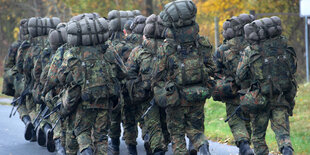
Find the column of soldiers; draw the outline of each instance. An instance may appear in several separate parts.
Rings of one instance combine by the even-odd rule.
[[[264,139],[269,119],[281,153],[287,155],[293,154],[293,148],[290,139],[289,117],[292,113],[295,104],[294,100],[297,90],[295,79],[296,65],[296,55],[293,48],[288,46],[285,38],[282,34],[281,20],[277,17],[265,18],[257,20],[252,15],[244,14],[230,18],[223,25],[223,44],[213,53],[213,48],[207,37],[199,35],[199,26],[195,20],[197,9],[191,0],[178,0],[167,4],[162,12],[158,15],[153,14],[148,17],[143,16],[139,11],[110,11],[107,18],[102,18],[96,13],[86,13],[72,17],[68,23],[61,23],[59,18],[43,18],[35,17],[21,20],[19,40],[11,45],[5,60],[4,88],[2,93],[15,97],[12,104],[18,112],[25,125],[25,139],[29,141],[37,141],[40,146],[46,147],[50,151],[62,155],[79,153],[83,155],[100,154],[120,154],[121,124],[124,130],[123,139],[127,146],[128,154],[135,155],[137,150],[138,125],[142,130],[145,150],[148,155],[163,155],[168,149],[168,144],[172,143],[173,154],[210,154],[209,144],[204,132],[205,100],[211,97],[226,104],[227,120],[240,154],[245,155],[264,155],[270,153]],[[189,148],[186,147],[185,135],[189,140]],[[254,147],[254,153],[250,146],[251,142]]]

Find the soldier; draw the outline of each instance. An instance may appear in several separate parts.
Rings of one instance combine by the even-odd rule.
[[[131,19],[135,17],[134,16],[133,12],[129,11],[122,11],[113,10],[108,13],[109,24],[109,29],[111,36],[108,42],[109,46],[109,50],[117,52],[121,57],[123,61],[122,63],[126,61],[131,51],[134,46],[133,44],[126,41],[125,43],[125,34],[126,33],[128,32],[124,30],[125,28],[125,23],[129,20],[133,20]],[[119,150],[121,130],[122,112],[124,108],[123,104],[121,105],[122,102],[124,102],[124,97],[127,103],[128,102],[125,90],[126,90],[123,83],[122,85],[122,93],[119,99],[115,100],[113,103],[113,109],[111,115],[111,127],[109,132],[109,136],[111,139],[109,145],[111,153],[116,155],[119,154]],[[131,146],[127,148],[135,152],[136,152],[135,145],[129,145]],[[124,134],[124,138],[128,137],[127,134],[127,129],[125,129]],[[136,36],[131,34],[126,34],[127,35],[126,39],[130,36]],[[117,14],[121,14],[121,17],[117,16]],[[126,81],[120,81],[124,83]],[[125,119],[129,119],[131,118],[127,118]],[[124,94],[125,96],[122,95]]]
[[[18,73],[16,66],[16,64],[17,52],[20,47],[24,41],[28,39],[28,33],[27,24],[28,19],[22,19],[20,22],[20,29],[18,41],[14,42],[10,47],[8,51],[8,55],[6,57],[4,61],[4,66],[3,85],[2,94],[5,94],[9,96],[13,96],[15,101],[18,97],[20,97],[23,91],[24,85],[24,79],[22,74]],[[24,123],[27,126],[30,122],[30,118],[28,114],[28,111],[25,104],[20,104],[17,108],[20,118]],[[15,106],[17,105],[12,105]]]
[[[41,21],[41,18],[37,18],[33,17],[28,20],[28,30],[30,37],[29,41],[24,41],[18,51],[16,63],[18,72],[24,76],[25,80],[25,84],[24,91],[29,90],[27,91],[32,92],[33,87],[35,82],[34,75],[32,71],[34,63],[33,58],[38,57],[39,53],[43,50],[47,43],[46,40],[46,36],[43,35],[43,32],[41,28],[39,32],[37,28],[38,26],[39,25],[34,26],[35,21]],[[32,124],[35,122],[33,122],[38,112],[37,107],[33,99],[32,93],[29,93],[28,93],[26,97],[26,107],[29,113],[32,122],[30,123],[26,126],[25,137],[26,140],[36,141],[36,135],[34,130],[34,125],[38,125],[36,124]]]
[[[125,77],[124,66],[118,63],[122,61],[115,51],[107,50],[108,46],[103,43],[107,40],[108,34],[107,28],[108,26],[106,21],[103,17],[98,19],[85,19],[73,22],[68,25],[68,44],[74,46],[65,52],[64,56],[64,60],[62,65],[66,66],[65,69],[64,75],[66,75],[66,85],[68,85],[63,102],[63,109],[68,110],[67,114],[75,110],[75,109],[69,109],[76,105],[76,112],[74,130],[79,146],[79,150],[82,155],[91,154],[94,152],[97,154],[107,154],[108,140],[108,136],[107,136],[110,124],[111,103],[119,98],[119,78],[121,79]],[[89,34],[82,31],[87,31],[86,27],[88,24],[92,26],[90,30],[97,40],[95,39],[91,41],[84,38],[89,36]],[[78,25],[80,25],[82,32],[75,33]],[[74,36],[81,36],[78,40],[74,40]],[[99,35],[93,32],[102,32]]]
[[[161,12],[160,16],[163,20],[165,25],[169,27],[165,32],[165,36],[166,38],[161,48],[159,49],[157,58],[158,60],[154,76],[153,85],[155,100],[158,105],[166,107],[167,120],[168,130],[171,136],[172,146],[174,154],[187,154],[185,134],[193,144],[193,149],[188,151],[192,153],[198,153],[198,149],[201,154],[210,154],[209,149],[209,144],[204,134],[204,104],[206,98],[210,98],[211,94],[210,88],[213,87],[213,82],[211,78],[214,68],[211,58],[211,54],[212,46],[207,37],[203,37],[198,34],[199,30],[199,25],[195,22],[196,6],[192,1],[175,1],[165,5],[165,10]],[[180,8],[184,8],[181,13]],[[185,14],[191,16],[182,16]]]
[[[133,104],[132,100],[130,98],[126,84],[127,80],[125,78],[122,82],[122,91],[124,102],[125,103],[121,105],[122,117],[124,132],[123,134],[128,151],[129,154],[137,154],[136,144],[137,145],[136,139],[138,135],[138,131],[137,127],[139,119],[139,115],[138,115],[140,107],[137,104]],[[146,17],[140,15],[136,17],[135,17],[133,21],[131,23],[129,28],[131,32],[128,33],[128,30],[124,30],[125,36],[124,46],[123,46],[121,51],[117,51],[122,58],[125,63],[126,63],[129,56],[131,52],[136,50],[141,45],[143,38],[143,31],[145,24]],[[125,23],[125,27],[126,29],[126,25]]]
[[[240,103],[243,110],[250,113],[250,115],[253,131],[253,140],[255,154],[261,155],[265,155],[269,154],[268,146],[266,145],[265,138],[267,128],[269,120],[271,121],[271,127],[275,134],[279,149],[280,152],[285,155],[289,155],[293,154],[293,150],[290,138],[289,115],[291,115],[295,104],[294,99],[296,92],[295,72],[297,67],[296,62],[296,55],[293,48],[287,46],[287,39],[281,35],[282,32],[281,21],[279,17],[273,16],[274,17],[256,20],[249,24],[245,25],[244,29],[245,33],[245,37],[251,44],[245,50],[242,60],[239,64],[236,74],[236,82],[240,84],[245,80],[251,79],[251,84],[247,91],[245,91]]]
[[[143,30],[144,38],[142,45],[138,50],[132,51],[129,56],[128,61],[126,65],[128,68],[128,78],[127,87],[132,101],[133,103],[129,106],[136,107],[135,110],[136,115],[130,116],[134,118],[141,117],[143,113],[147,113],[140,123],[142,127],[142,136],[145,142],[146,150],[148,154],[160,155],[165,153],[167,150],[167,145],[170,143],[169,138],[169,134],[167,134],[167,127],[165,123],[165,114],[164,109],[159,107],[156,105],[152,105],[151,109],[147,111],[149,104],[153,97],[153,94],[151,88],[151,84],[152,72],[156,59],[158,47],[163,43],[163,32],[165,28],[162,24],[162,22],[160,18],[154,14],[147,18],[146,25]]]
[[[49,43],[52,50],[56,50],[55,54],[51,58],[48,64],[46,64],[41,74],[40,81],[43,86],[42,95],[44,101],[50,110],[57,108],[57,103],[61,102],[61,98],[63,87],[59,82],[57,78],[57,73],[58,69],[61,64],[64,52],[67,48],[66,44],[66,40],[67,34],[65,29],[66,23],[61,23],[57,25],[56,30],[51,30],[49,34]],[[49,125],[55,125],[53,132],[50,127],[44,130],[46,137],[46,145],[49,151],[52,152],[56,149],[57,154],[65,154],[67,150],[65,151],[64,147],[66,142],[66,134],[61,134],[66,131],[66,126],[63,120],[57,121],[61,118],[59,111],[50,115],[49,120]],[[75,150],[68,153],[69,154],[72,152],[76,153],[79,148],[75,149]],[[72,134],[69,134],[69,137],[72,137]],[[76,143],[75,143],[78,148],[77,142]]]
[[[254,20],[254,16],[246,14],[242,14],[237,17],[233,17],[225,21],[223,25],[224,33],[223,31],[224,42],[217,50],[214,55],[214,61],[216,65],[216,69],[215,72],[217,76],[217,84],[213,93],[213,99],[221,101],[226,103],[226,109],[227,117],[232,116],[228,121],[228,123],[235,140],[235,144],[239,147],[239,151],[241,155],[247,155],[254,154],[250,147],[251,127],[249,121],[245,121],[237,115],[233,115],[234,111],[238,108],[240,100],[237,91],[238,89],[235,83],[236,69],[237,71],[238,64],[244,49],[248,44],[243,35],[244,31],[243,26],[248,23],[252,22]],[[241,89],[245,89],[249,87],[248,80],[241,85]],[[248,114],[244,113],[241,113],[242,117],[249,118]]]

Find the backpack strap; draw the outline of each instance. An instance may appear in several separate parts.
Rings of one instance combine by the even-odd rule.
[[[91,45],[92,43],[93,45],[94,47],[94,43],[92,39],[92,34],[90,25],[88,20],[86,18],[85,20],[87,27],[88,32]]]
[[[79,22],[80,21],[73,21],[76,23],[77,29],[77,41],[78,45],[82,45],[82,31],[81,26]]]

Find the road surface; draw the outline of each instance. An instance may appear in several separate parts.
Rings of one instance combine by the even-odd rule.
[[[24,129],[24,125],[19,118],[18,114],[17,114],[11,118],[8,117],[12,106],[0,105],[0,143],[0,155],[53,155],[56,153],[49,153],[45,147],[41,147],[35,142],[29,142],[25,140],[23,135]],[[210,141],[210,148],[211,154],[222,155],[234,155],[238,154],[238,148],[234,146],[231,146]],[[145,153],[143,145],[143,141],[140,137],[141,137],[141,131],[139,131],[138,145],[137,147],[139,155],[144,155]],[[126,148],[124,141],[121,141],[120,152],[121,155],[127,155]],[[169,150],[165,155],[172,155],[171,148],[170,144]]]

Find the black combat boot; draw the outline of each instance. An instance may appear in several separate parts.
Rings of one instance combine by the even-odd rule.
[[[164,151],[161,149],[155,149],[154,154],[152,155],[165,155],[165,151]]]
[[[111,138],[111,141],[109,143],[109,151],[110,151],[112,155],[119,155],[119,150],[120,142],[119,138]]]
[[[189,150],[189,155],[197,155],[197,149],[196,151],[192,143],[190,142],[192,141],[189,141],[189,145],[188,152]]]
[[[66,149],[62,146],[60,138],[59,138],[54,141],[55,145],[56,153],[58,155],[66,155],[65,150]]]
[[[28,115],[24,115],[26,116],[23,116],[22,121],[23,121],[25,125],[25,129],[24,138],[28,141],[32,140],[34,132],[34,127],[29,116]]]
[[[47,146],[50,142],[51,143],[52,140],[53,142],[53,134],[49,133],[51,132],[51,128],[52,128],[50,124],[48,123],[46,123],[43,128],[45,140],[45,144],[43,145]]]
[[[283,146],[281,153],[284,155],[293,155],[293,151],[291,147],[287,146],[285,146],[284,148]]]
[[[53,138],[53,131],[50,129],[46,129],[46,134],[45,132],[46,136],[46,146],[49,152],[54,152],[55,150],[55,142]]]
[[[128,146],[127,144],[128,154],[131,155],[137,155],[137,150],[136,145],[133,145],[129,144]]]
[[[45,146],[46,141],[45,142],[45,138],[46,140],[44,132],[43,131],[39,126],[36,131],[37,142],[39,146]]]
[[[252,149],[251,149],[248,141],[241,141],[239,145],[239,154],[242,155],[254,155],[254,153]]]
[[[209,151],[209,145],[205,144],[201,145],[199,149],[200,155],[211,155]]]
[[[93,155],[93,150],[89,147],[83,150],[82,151],[80,154],[83,155]]]

